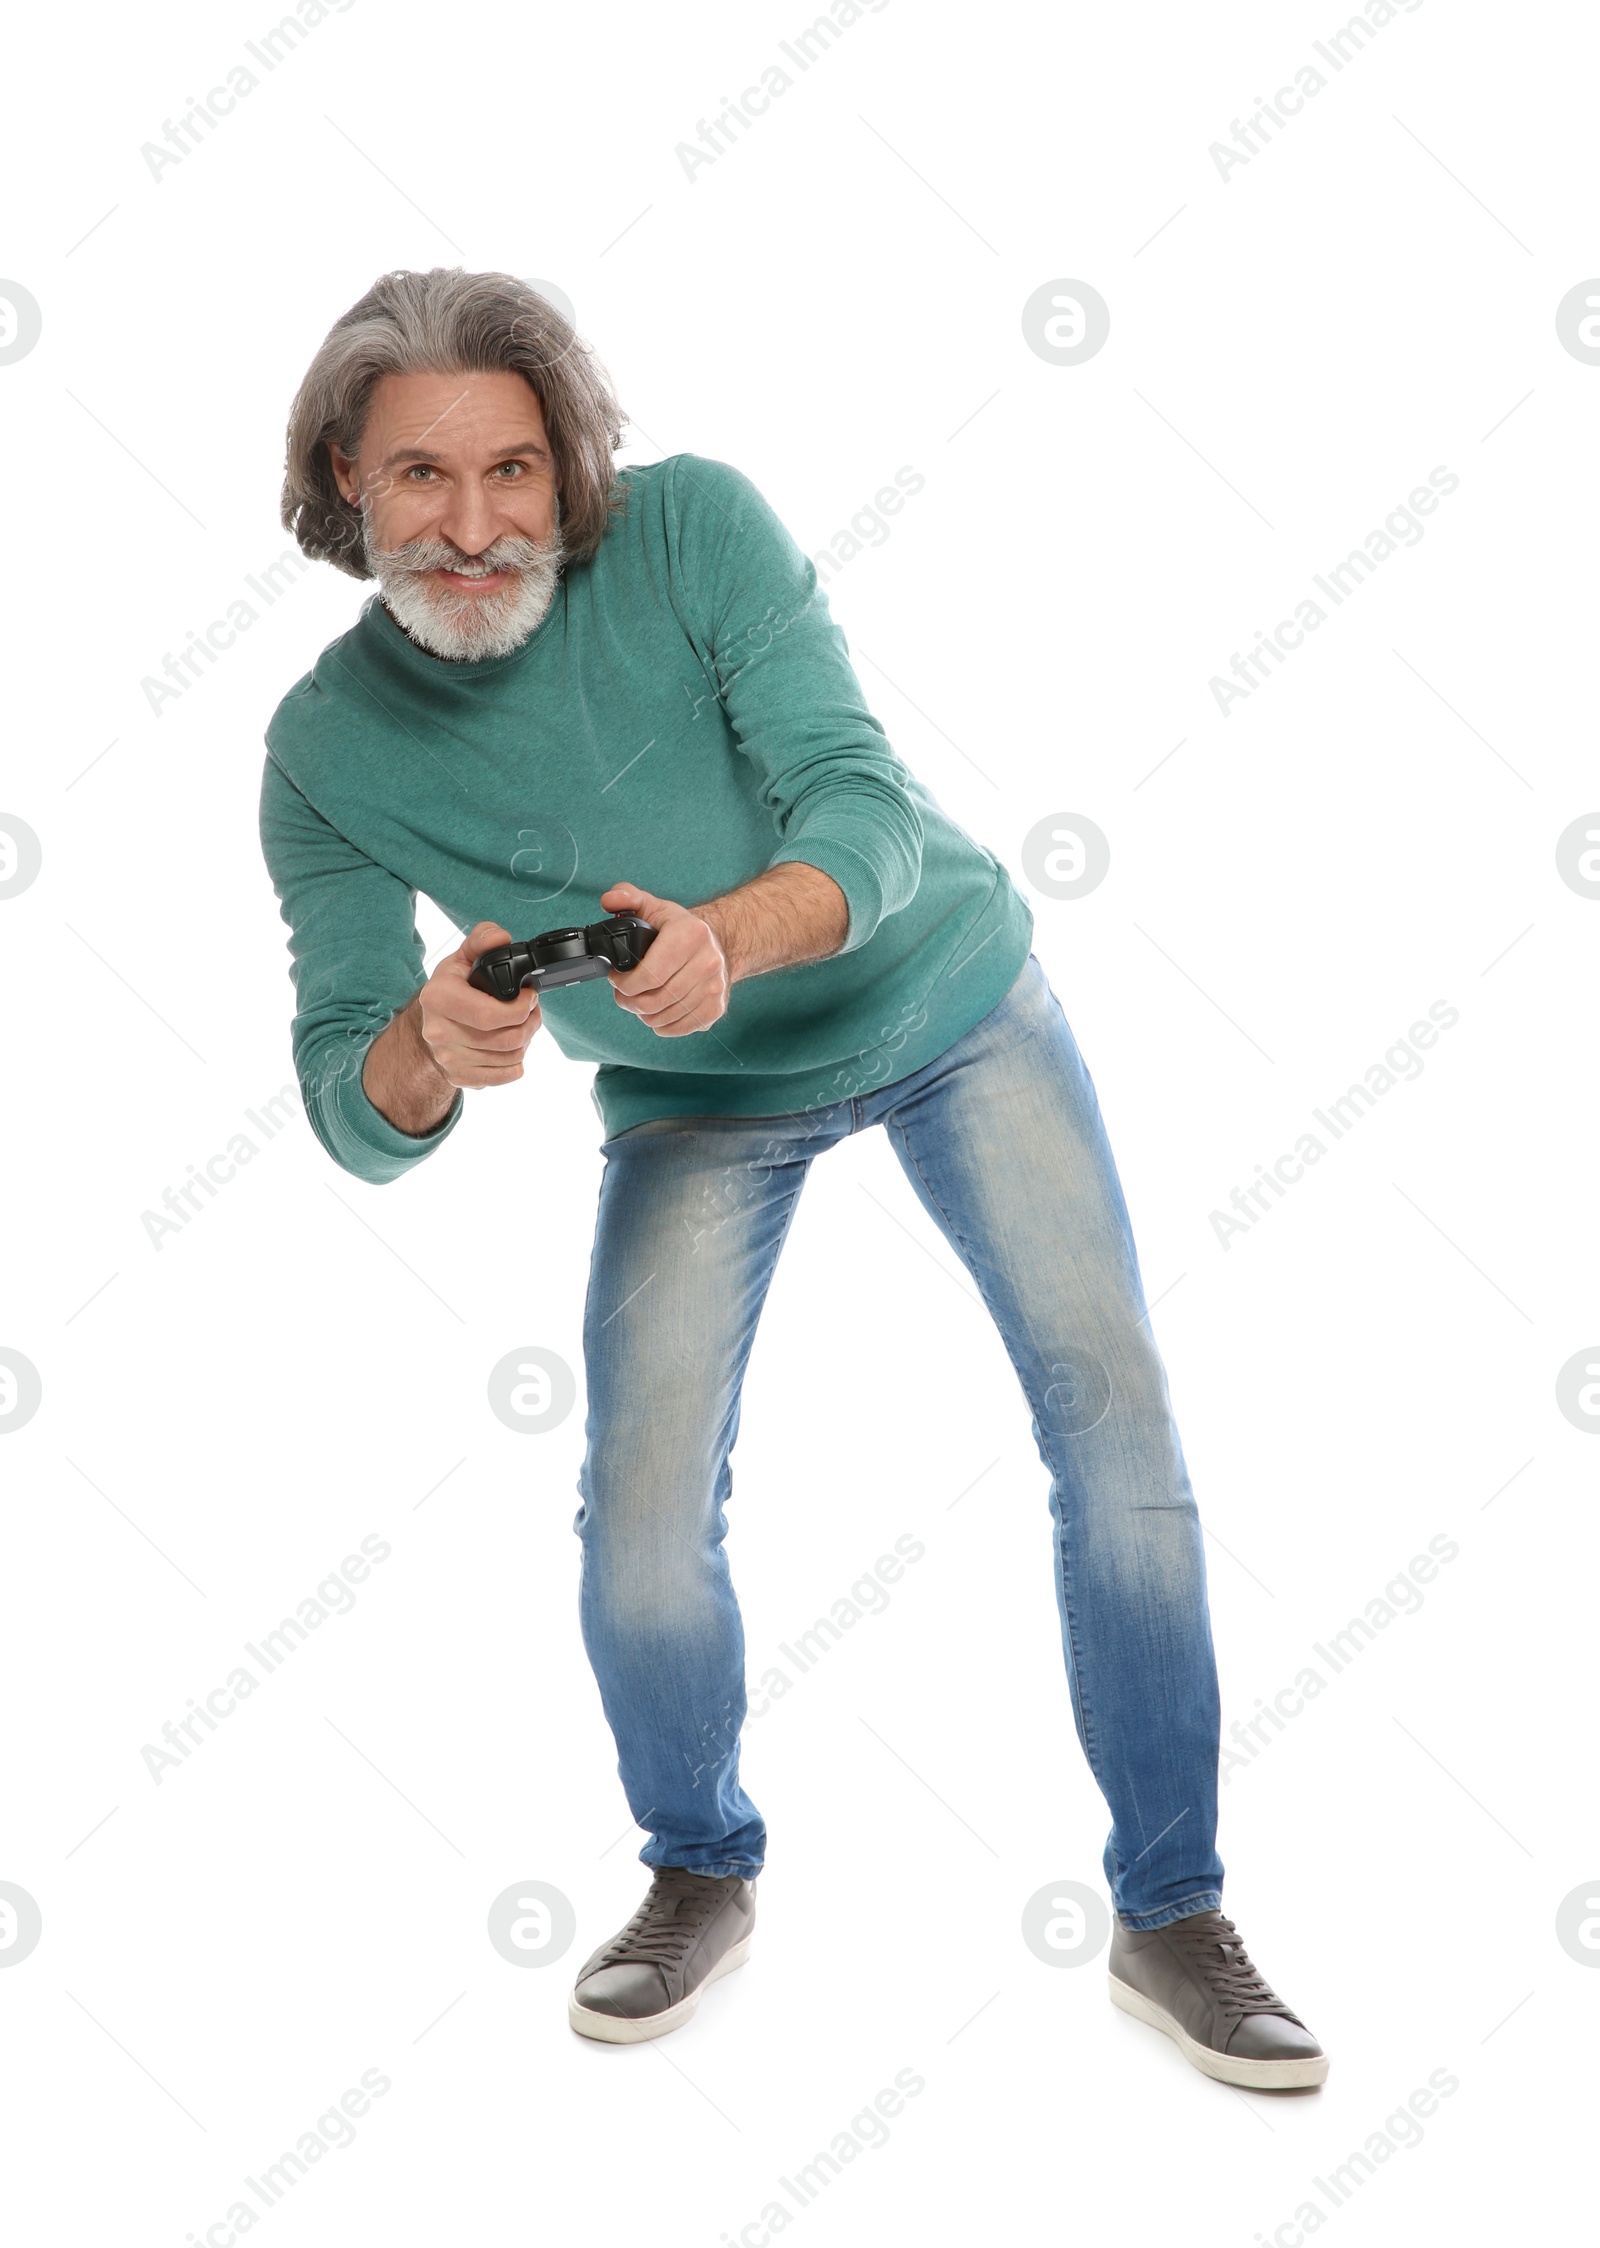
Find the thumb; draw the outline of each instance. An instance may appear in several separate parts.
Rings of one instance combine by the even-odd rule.
[[[496,946],[512,942],[510,934],[497,923],[490,921],[480,921],[464,934],[461,944],[455,956],[470,966],[484,952]]]
[[[654,923],[669,909],[667,903],[635,884],[623,882],[612,886],[601,895],[599,903],[610,912],[633,912]]]

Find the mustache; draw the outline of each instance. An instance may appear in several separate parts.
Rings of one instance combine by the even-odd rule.
[[[448,541],[422,535],[390,550],[374,549],[370,559],[386,571],[407,575],[424,575],[443,568],[468,577],[488,576],[500,570],[525,571],[538,567],[553,568],[564,558],[559,530],[547,546],[530,539],[509,534],[497,540],[477,556],[465,556]]]

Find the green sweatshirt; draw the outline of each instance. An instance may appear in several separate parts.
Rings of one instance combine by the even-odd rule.
[[[621,880],[692,907],[789,860],[816,866],[838,882],[850,909],[842,952],[734,984],[725,1016],[706,1032],[664,1040],[619,1006],[605,978],[545,994],[542,1020],[564,1054],[598,1065],[591,1092],[608,1136],[655,1116],[787,1114],[849,1098],[921,1069],[1000,1002],[1029,956],[1032,914],[996,859],[950,818],[896,756],[867,706],[811,564],[749,480],[729,465],[683,453],[618,475],[622,504],[591,563],[565,571],[538,630],[509,658],[459,662],[429,655],[400,629],[376,595],[280,703],[268,726],[260,821],[264,854],[291,936],[294,1061],[312,1128],[338,1164],[371,1183],[391,1180],[432,1152],[460,1120],[462,1100],[430,1135],[403,1134],[369,1102],[360,1079],[368,1045],[425,980],[414,902],[421,892],[463,929],[488,919],[520,938],[601,917],[600,894]]]

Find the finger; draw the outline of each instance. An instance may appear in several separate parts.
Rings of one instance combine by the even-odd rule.
[[[687,965],[665,953],[659,961],[655,959],[656,947],[652,947],[643,961],[628,971],[609,971],[609,978],[614,989],[624,999],[635,999],[660,989]]]
[[[519,1016],[508,1006],[487,1021],[464,1022],[451,1016],[435,1013],[423,1026],[431,1031],[433,1043],[440,1046],[490,1051],[522,1050],[541,1026],[537,1006],[530,1013]]]
[[[524,1074],[522,1064],[518,1064],[499,1070],[476,1069],[464,1067],[454,1074],[446,1072],[447,1080],[463,1090],[489,1089],[521,1080]]]
[[[476,1053],[468,1049],[452,1047],[441,1051],[434,1057],[438,1067],[450,1081],[462,1084],[495,1081],[522,1074],[526,1056],[521,1053]]]
[[[438,1018],[481,1031],[496,1030],[519,1025],[537,1013],[539,1002],[538,986],[526,984],[509,1000],[502,1000],[492,992],[481,992],[461,977],[434,986],[429,1008]]]
[[[525,1057],[529,1041],[521,1041],[511,1044],[480,1045],[470,1041],[452,1038],[441,1042],[431,1049],[438,1065],[447,1071],[457,1067],[499,1067],[520,1063]]]
[[[708,979],[705,970],[690,963],[683,963],[654,985],[637,989],[625,984],[615,985],[618,1003],[639,1016],[648,1018],[682,1001],[684,997],[705,987]]]
[[[645,919],[658,933],[675,922],[685,922],[691,918],[686,908],[670,900],[658,897],[636,884],[619,882],[600,895],[600,904],[612,913],[632,913]]]
[[[467,932],[452,959],[463,962],[468,969],[483,952],[498,945],[512,942],[510,933],[494,922],[480,920]]]
[[[609,972],[613,988],[630,998],[662,988],[686,973],[702,977],[711,971],[712,959],[709,947],[702,941],[670,927],[654,940],[641,961],[630,970]]]
[[[523,1022],[538,1004],[537,986],[525,985],[509,1000],[503,1000],[494,992],[481,993],[468,981],[472,967],[483,953],[513,940],[497,922],[479,922],[467,933],[457,951],[442,961],[428,985],[430,1011],[437,1017],[484,1029]]]
[[[651,1030],[659,1031],[692,1015],[707,1014],[707,1019],[714,1019],[722,1010],[720,999],[703,985],[694,985],[662,1006],[647,1012],[641,1009],[639,1017]],[[715,1014],[707,1012],[715,1008]]]
[[[513,1026],[509,1032],[471,1036],[451,1035],[439,1041],[440,1050],[451,1056],[465,1056],[496,1061],[525,1053],[532,1040],[525,1026]]]
[[[609,912],[632,911],[648,919],[652,918],[652,909],[658,913],[669,904],[631,882],[622,882],[613,885],[601,894],[599,902]]]
[[[442,1034],[436,1029],[432,1038],[424,1037],[424,1044],[436,1067],[449,1077],[481,1068],[497,1069],[509,1066],[521,1067],[532,1036],[518,1036],[514,1042],[481,1044],[450,1030]]]
[[[654,1022],[649,1026],[656,1035],[667,1037],[677,1037],[703,1031],[719,1018],[723,1010],[719,1007],[700,1006],[688,1009],[669,1020]]]

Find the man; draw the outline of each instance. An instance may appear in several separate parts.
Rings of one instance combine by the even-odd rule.
[[[1316,2041],[1256,1972],[1221,1904],[1215,1839],[1219,1712],[1197,1513],[1148,1319],[1130,1225],[1090,1079],[1031,947],[1031,913],[995,858],[958,827],[896,757],[867,708],[810,563],[742,474],[693,454],[616,472],[622,416],[602,370],[553,306],[509,276],[444,270],[386,275],[328,334],[292,407],[282,516],[306,552],[380,588],[271,719],[261,809],[262,843],[292,940],[295,1060],[312,1126],[334,1160],[368,1182],[390,1181],[436,1151],[462,1119],[465,1091],[514,1082],[545,1017],[564,1054],[592,1062],[605,1159],[586,1312],[587,1448],[581,1472],[582,1626],[653,1884],[637,1915],[579,1973],[569,2018],[583,2035],[628,2044],[687,2020],[705,1984],[747,1957],[766,1829],[739,1776],[744,1639],[722,1542],[742,1376],[764,1297],[810,1163],[847,1133],[882,1123],[920,1201],[979,1286],[1018,1372],[1051,1481],[1056,1588],[1078,1737],[1110,1808],[1111,1996],[1216,2078],[1262,2089],[1320,2083],[1328,2065]],[[506,1004],[467,982],[477,956],[492,945],[626,910],[659,932],[637,967]],[[468,936],[425,980],[416,895],[430,896]]]

